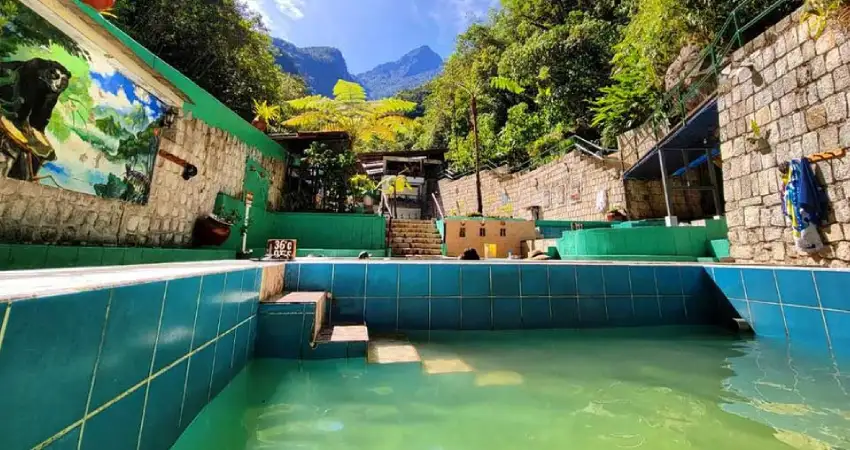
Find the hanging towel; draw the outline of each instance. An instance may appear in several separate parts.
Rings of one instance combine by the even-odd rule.
[[[798,160],[792,160],[787,173],[783,175],[784,189],[783,211],[791,220],[796,245],[802,252],[811,253],[820,251],[824,246],[817,229],[822,224],[827,212],[828,202],[826,195],[823,189],[818,183],[808,159],[804,158]]]
[[[608,208],[608,202],[607,189],[601,189],[597,195],[596,204],[596,208],[597,212],[602,213],[606,212]]]
[[[827,196],[823,189],[819,184],[815,175],[811,168],[811,164],[807,158],[792,161],[792,167],[799,172],[799,183],[797,193],[797,201],[796,206],[806,217],[807,222],[816,226],[822,225],[827,213],[828,203]]]

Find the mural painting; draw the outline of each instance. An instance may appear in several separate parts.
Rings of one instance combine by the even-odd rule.
[[[142,204],[147,202],[153,168],[159,144],[159,125],[167,106],[116,70],[97,49],[86,48],[56,28],[17,0],[0,0],[0,175],[98,196]]]

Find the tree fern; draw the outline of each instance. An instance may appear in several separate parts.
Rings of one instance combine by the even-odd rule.
[[[365,90],[356,83],[340,80],[334,90],[334,99],[321,96],[310,96],[286,102],[298,114],[284,122],[285,126],[302,131],[345,131],[350,135],[355,151],[360,143],[375,138],[389,142],[395,142],[399,131],[404,129],[412,120],[402,115],[417,108],[415,103],[395,98],[373,101],[365,101]]]
[[[343,80],[339,80],[336,84],[333,90],[334,96],[337,101],[346,102],[365,102],[366,98],[366,93],[364,88],[360,85],[356,83]]]

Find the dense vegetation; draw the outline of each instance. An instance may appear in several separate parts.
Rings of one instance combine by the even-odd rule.
[[[305,95],[305,84],[299,77],[285,73],[275,63],[276,54],[272,42],[259,17],[238,0],[184,0],[180,1],[135,0],[117,2],[113,12],[116,24],[131,36],[198,84],[239,114],[249,120],[253,117],[252,99],[264,100],[271,104],[278,104]]]
[[[307,96],[303,80],[280,70],[275,60],[289,71],[304,72],[304,64],[283,41],[272,42],[258,17],[237,0],[165,2],[154,0],[118,1],[116,22],[131,35],[246,118],[252,117],[252,98],[281,106],[289,118],[281,125],[288,129],[340,129],[353,133],[357,151],[446,147],[455,169],[472,169],[477,139],[482,158],[501,162],[540,161],[568,146],[567,136],[574,134],[612,146],[618,134],[643,122],[655,110],[665,89],[665,72],[685,44],[707,44],[737,5],[748,4],[738,19],[747,21],[775,0],[508,0],[501,0],[501,7],[484,22],[474,24],[458,37],[456,50],[445,62],[442,74],[422,88],[402,92],[382,104],[361,99],[362,88],[352,83],[342,85],[358,92],[356,99]],[[342,65],[339,78],[353,79]],[[785,13],[800,2],[789,1]],[[335,54],[324,59],[333,66]],[[326,80],[323,91],[329,91],[331,80]],[[473,99],[478,109],[472,115]]]
[[[706,44],[739,1],[726,0],[503,0],[501,11],[493,12],[486,23],[474,24],[458,38],[456,51],[448,60],[443,74],[427,86],[423,117],[405,131],[416,129],[414,147],[446,147],[456,169],[471,169],[474,159],[474,136],[470,110],[473,95],[477,101],[482,158],[509,162],[540,158],[567,145],[566,137],[574,133],[589,139],[601,139],[606,145],[614,145],[616,135],[643,122],[655,108],[664,89],[665,71],[685,44]],[[753,12],[761,11],[771,0],[749,1]]]

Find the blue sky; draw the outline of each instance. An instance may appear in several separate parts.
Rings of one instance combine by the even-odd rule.
[[[339,48],[345,56],[351,73],[357,74],[382,63],[394,60],[411,50],[422,45],[428,45],[444,57],[452,52],[457,34],[466,29],[471,22],[485,18],[489,9],[498,6],[500,0],[245,0],[252,9],[260,12],[273,35],[286,39],[299,46],[331,46]]]

